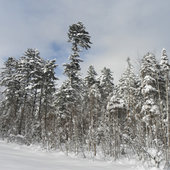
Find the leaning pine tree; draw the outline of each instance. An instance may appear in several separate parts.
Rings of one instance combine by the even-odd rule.
[[[66,96],[65,101],[67,104],[67,108],[65,108],[69,113],[68,118],[65,117],[66,122],[65,123],[71,128],[70,131],[69,136],[67,135],[68,146],[69,145],[72,147],[68,147],[74,150],[74,152],[78,153],[80,148],[81,150],[82,148],[82,141],[83,143],[82,134],[82,114],[81,116],[82,108],[81,104],[83,94],[81,93],[83,84],[80,75],[79,70],[80,72],[80,62],[83,62],[80,58],[79,53],[82,49],[86,49],[90,48],[90,43],[91,45],[89,33],[86,31],[84,25],[80,22],[76,23],[78,24],[74,24],[69,27],[68,37],[69,39],[68,41],[72,43],[72,53],[70,57],[69,58],[70,62],[68,64],[64,64],[65,70],[64,69],[64,74],[68,77],[67,82],[67,87],[65,90],[65,94],[70,94]],[[66,110],[65,113],[67,112]]]

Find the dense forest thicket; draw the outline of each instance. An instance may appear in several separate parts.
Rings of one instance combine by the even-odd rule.
[[[88,50],[91,44],[89,34],[82,23],[79,22],[69,27],[68,36],[69,41],[72,45],[72,53],[69,58],[69,62],[64,65],[64,73],[67,77],[60,87],[56,86],[57,78],[55,74],[56,65],[55,60],[46,60],[40,57],[40,52],[36,49],[28,49],[23,56],[17,59],[9,56],[2,69],[0,78],[3,91],[0,107],[0,136],[11,141],[19,141],[26,144],[40,143],[49,149],[60,149],[68,153],[73,152],[77,154],[82,154],[85,158],[89,153],[94,157],[98,154],[102,154],[105,158],[109,157],[115,160],[124,157],[136,156],[141,160],[154,164],[158,167],[163,163],[166,168],[170,167],[170,94],[169,89],[170,84],[169,71],[170,67],[167,54],[165,49],[162,50],[159,63],[156,59],[155,55],[149,52],[142,59],[138,76],[133,71],[133,67],[128,57],[127,62],[127,68],[121,77],[118,84],[114,86],[112,73],[110,69],[104,67],[99,76],[97,74],[93,66],[89,66],[85,79],[80,76],[80,62],[82,62],[80,55],[82,50]]]

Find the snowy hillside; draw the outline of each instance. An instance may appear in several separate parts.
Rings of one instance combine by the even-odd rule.
[[[3,141],[0,141],[0,170],[144,170],[146,169],[142,167],[133,161],[128,160],[124,160],[117,162],[110,162],[95,160],[95,161],[84,159],[78,158],[73,157],[75,156],[66,156],[64,153],[60,152],[56,153],[52,152],[46,152],[41,150],[41,149],[33,147],[22,146],[15,144],[7,143]],[[152,170],[156,170],[155,168],[151,168]]]

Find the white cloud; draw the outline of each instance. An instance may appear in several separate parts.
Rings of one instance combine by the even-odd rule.
[[[168,18],[170,14],[169,8],[170,2],[166,0],[162,3],[162,1],[156,0],[144,1],[146,0],[133,0],[129,1],[125,0],[85,0],[22,0],[12,1],[0,0],[0,20],[1,24],[0,31],[0,59],[10,56],[21,56],[26,49],[31,47],[38,48],[44,57],[57,55],[57,60],[58,64],[63,65],[60,62],[66,61],[69,54],[67,39],[67,34],[68,26],[78,21],[82,21],[91,35],[92,41],[92,49],[85,55],[84,60],[85,61],[82,65],[82,70],[85,71],[90,64],[94,64],[97,70],[101,70],[105,66],[110,67],[114,74],[116,81],[117,81],[126,65],[126,58],[128,57],[135,58],[136,56],[145,54],[148,50],[155,52],[159,55],[159,52],[163,46],[169,51],[168,47],[170,42],[169,37],[170,24],[168,22]],[[65,45],[67,49],[57,53],[50,45],[54,42],[60,46]],[[65,59],[60,60],[59,55]]]

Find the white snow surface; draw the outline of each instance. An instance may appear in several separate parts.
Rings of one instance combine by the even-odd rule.
[[[150,169],[142,167],[141,164],[137,164],[137,162],[132,160],[125,159],[118,161],[111,161],[93,160],[85,159],[74,156],[73,155],[67,156],[62,152],[48,152],[37,147],[33,146],[23,146],[11,143],[8,143],[4,141],[0,140],[0,170],[159,170],[156,168],[150,168]]]

